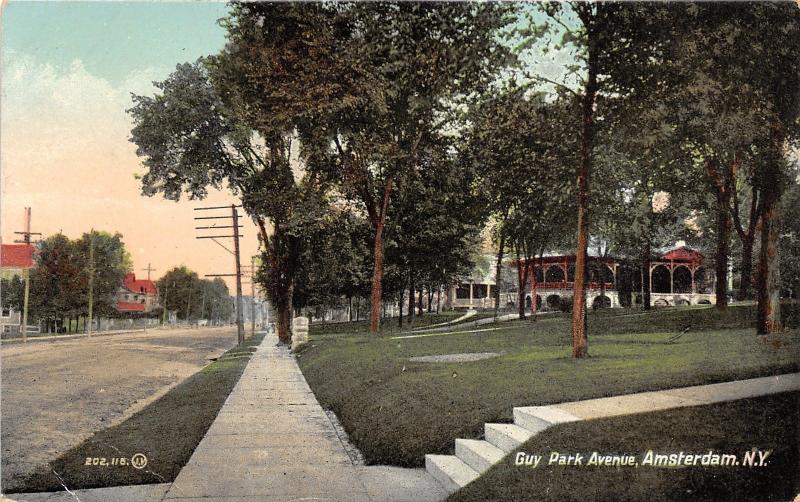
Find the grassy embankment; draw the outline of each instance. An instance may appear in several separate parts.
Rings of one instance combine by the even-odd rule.
[[[360,448],[369,463],[405,466],[422,466],[425,453],[452,453],[455,438],[481,438],[484,422],[511,422],[513,406],[539,405],[800,371],[800,331],[796,330],[764,338],[756,336],[753,327],[754,311],[753,307],[732,307],[723,312],[710,308],[683,308],[656,310],[651,312],[618,310],[589,313],[589,358],[577,362],[570,357],[570,320],[560,313],[534,321],[515,321],[479,327],[479,332],[403,338],[369,336],[362,327],[337,325],[335,335],[325,327],[312,327],[310,343],[297,360],[320,403],[336,412],[353,442]],[[412,356],[489,351],[500,353],[500,357],[468,363],[416,363],[409,360]],[[798,307],[786,307],[784,314],[795,325],[798,318]]]
[[[678,501],[790,501],[800,492],[800,392],[777,395],[704,406],[560,425],[536,435],[473,482],[451,496],[448,502],[507,501],[537,500],[545,502],[610,500],[621,501],[673,500]],[[732,454],[737,456],[738,466],[702,466],[656,467],[642,464],[648,449],[658,454],[697,453]],[[586,466],[587,460],[594,451],[600,454],[633,454],[639,463],[639,467],[603,466]],[[584,453],[583,466],[545,465],[553,451],[567,454]],[[764,466],[743,466],[743,454],[753,448],[770,453]],[[538,467],[514,465],[517,452],[545,456]]]

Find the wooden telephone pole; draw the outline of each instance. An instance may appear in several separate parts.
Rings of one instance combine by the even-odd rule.
[[[30,285],[30,268],[24,268],[23,271],[24,286],[23,307],[22,317],[20,327],[22,334],[23,342],[27,342],[27,330],[28,312]],[[23,243],[27,245],[32,245],[31,236],[36,235],[40,236],[43,234],[36,232],[31,232],[31,207],[25,207],[25,230],[21,232],[15,232],[15,234],[23,235],[23,240],[15,240],[16,243]]]
[[[150,275],[152,271],[156,271],[158,269],[155,269],[151,268],[151,263],[148,263],[148,267],[140,270],[148,272],[147,273],[147,279],[148,281],[151,279],[151,275]]]
[[[237,339],[240,346],[244,343],[244,330],[242,312],[242,288],[241,273],[239,240],[241,236],[239,232],[239,216],[237,208],[242,206],[233,204],[229,206],[222,206],[195,208],[196,211],[201,210],[208,210],[231,209],[231,216],[213,216],[195,217],[196,220],[231,219],[233,224],[229,226],[220,226],[216,225],[195,227],[196,230],[213,230],[230,228],[233,229],[232,235],[197,236],[196,239],[210,239],[235,256],[235,274],[206,274],[206,277],[219,277],[236,276],[236,311]],[[232,251],[215,239],[233,238],[234,242],[234,250]]]
[[[255,263],[255,256],[252,256],[251,259],[250,279],[251,289],[251,336],[255,335],[256,316],[255,313],[255,275],[254,271]]]
[[[93,320],[93,297],[94,275],[94,231],[92,227],[90,235],[89,264],[88,273],[89,273],[88,282],[89,289],[88,294],[88,312],[87,337],[91,336]]]

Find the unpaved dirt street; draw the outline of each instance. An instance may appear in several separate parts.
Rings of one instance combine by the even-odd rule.
[[[120,421],[169,388],[196,372],[222,353],[236,345],[235,327],[173,330],[150,330],[146,332],[76,338],[58,341],[3,344],[0,348],[0,361],[2,381],[0,397],[2,493],[12,491],[26,474],[54,459],[92,434]]]

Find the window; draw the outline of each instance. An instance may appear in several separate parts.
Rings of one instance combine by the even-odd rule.
[[[10,307],[4,306],[2,308],[2,317],[6,318],[10,317]]]
[[[128,294],[126,294],[125,297],[126,300],[130,300],[130,295]]]
[[[470,295],[470,291],[469,284],[460,284],[458,288],[456,290],[456,299],[469,299]]]

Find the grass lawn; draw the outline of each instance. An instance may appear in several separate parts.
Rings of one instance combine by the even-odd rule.
[[[478,327],[497,330],[407,338],[375,337],[363,334],[327,334],[322,330],[312,331],[311,342],[299,355],[298,363],[321,404],[333,410],[369,463],[405,466],[423,466],[425,453],[452,453],[455,438],[481,438],[484,422],[511,422],[513,406],[537,405],[800,371],[800,331],[796,329],[764,339],[754,335],[754,307],[732,307],[723,313],[711,308],[664,309],[646,313],[642,311],[610,310],[589,314],[589,358],[577,362],[571,358],[569,319],[558,313],[534,321],[515,321]],[[411,356],[488,351],[501,353],[501,357],[466,363],[410,363]],[[796,324],[798,307],[786,307],[784,314]],[[688,327],[684,335],[673,338]]]
[[[68,451],[49,465],[53,469],[34,473],[25,480],[23,492],[60,491],[66,485],[70,490],[77,489],[172,482],[187,462],[217,415],[219,410],[240,377],[255,346],[261,342],[263,335],[257,335],[246,340],[244,346],[232,349],[149,405],[120,424],[98,432],[84,442]],[[112,459],[123,457],[129,461],[136,452],[147,456],[147,465],[141,470],[128,465],[91,465],[94,458],[104,458],[106,464],[112,464]],[[56,476],[53,471],[57,472],[63,483]]]
[[[449,502],[539,500],[543,501],[600,500],[633,501],[665,500],[698,501],[790,501],[800,492],[800,418],[800,393],[795,392],[753,399],[600,420],[563,424],[549,429],[532,438],[481,477],[449,497]],[[587,460],[594,450],[600,454],[633,454],[641,464],[648,449],[660,454],[697,453],[735,454],[742,462],[742,454],[755,447],[761,451],[773,450],[764,467],[696,466],[669,467],[637,466],[615,467],[546,465],[552,451],[569,454],[583,453]],[[538,467],[514,465],[517,451],[545,456]]]
[[[452,321],[464,315],[465,311],[444,311],[438,314],[434,313],[425,313],[421,316],[415,316],[413,326],[408,325],[408,317],[404,316],[402,330],[398,325],[398,319],[381,319],[381,332],[384,334],[399,334],[410,331],[413,328],[417,328]],[[360,333],[365,334],[369,332],[369,320],[358,320],[360,321],[328,323],[315,323],[310,326],[310,335],[319,334],[347,334]],[[474,320],[479,317],[473,317],[468,320]]]

